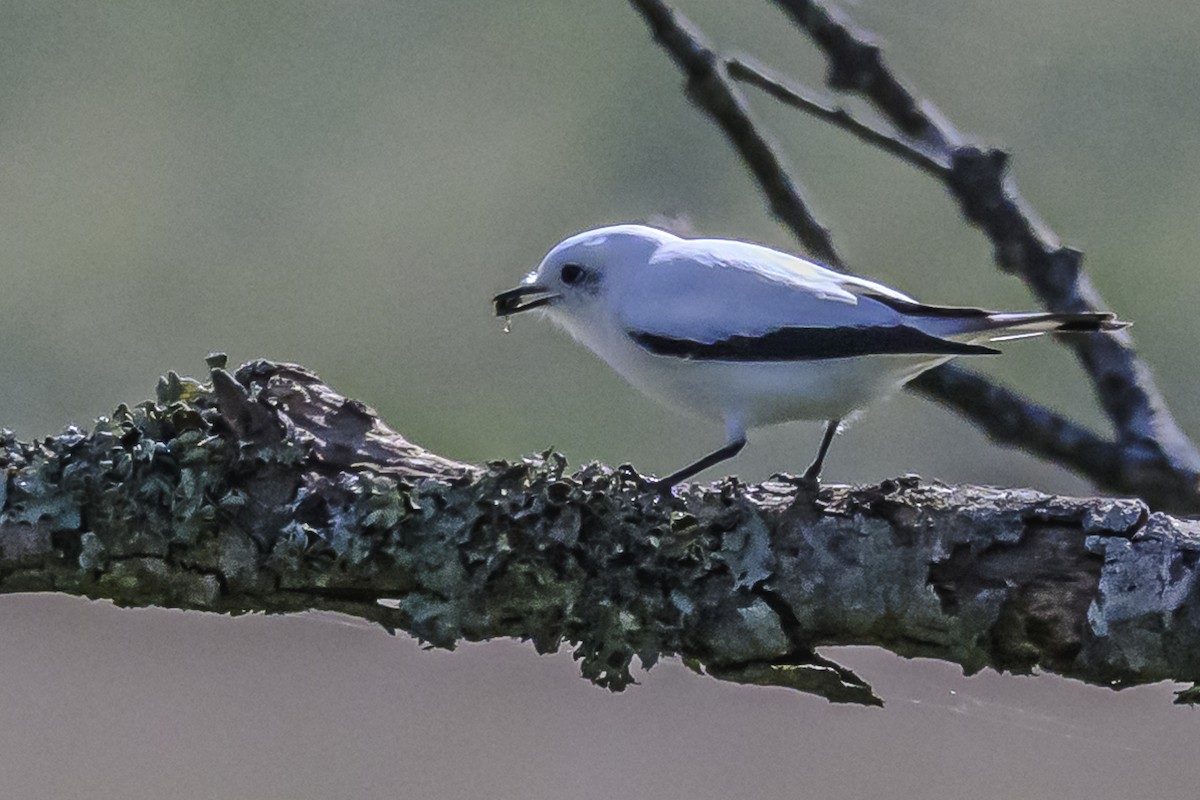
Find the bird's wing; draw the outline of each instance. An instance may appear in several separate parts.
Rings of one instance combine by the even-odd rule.
[[[910,309],[924,307],[913,298],[880,284],[847,275],[767,247],[726,240],[680,240],[661,247],[647,266],[625,284],[623,295],[614,299],[619,322],[631,338],[651,353],[693,360],[749,361],[793,361],[882,354],[964,355],[996,352],[989,348],[938,337],[913,324]]]
[[[700,340],[736,335],[756,335],[782,326],[799,325],[830,327],[895,323],[900,315],[884,306],[860,303],[859,297],[849,288],[846,276],[796,257],[761,246],[726,240],[682,240],[662,245],[648,264],[627,283],[627,295],[617,303],[626,322],[644,330],[681,333]]]
[[[948,355],[995,352],[989,348],[947,340],[928,334],[909,322],[901,308],[920,305],[916,300],[887,287],[833,271],[807,261],[764,247],[725,240],[683,240],[662,246],[650,263],[626,284],[623,296],[614,299],[620,323],[635,342],[652,353],[691,359],[766,361],[821,359],[887,353],[911,353]]]

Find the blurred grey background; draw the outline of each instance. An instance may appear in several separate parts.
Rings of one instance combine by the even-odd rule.
[[[698,231],[795,249],[720,136],[682,96],[680,75],[627,3],[569,0],[504,3],[385,0],[0,1],[0,423],[27,440],[147,397],[166,369],[200,375],[207,352],[300,361],[343,392],[372,404],[408,438],[458,460],[513,458],[554,445],[568,456],[667,472],[721,442],[722,430],[653,405],[550,325],[520,318],[506,337],[488,304],[565,235],[605,223],[683,213]],[[161,611],[126,611],[57,597],[0,598],[0,782],[19,797],[690,797],[1115,797],[1196,785],[1194,713],[1171,707],[1169,686],[1114,693],[1050,678],[960,677],[957,669],[862,650],[842,654],[891,701],[886,711],[846,709],[779,691],[723,686],[667,663],[618,698],[582,683],[568,655],[538,659],[528,646],[496,642],[445,655],[330,616],[231,620]],[[1014,174],[1025,195],[1066,242],[1085,249],[1089,274],[1133,331],[1184,428],[1199,435],[1195,259],[1200,250],[1200,6],[1186,0],[992,3],[981,0],[857,0],[844,8],[881,38],[890,60],[963,129],[1014,153]],[[1024,287],[993,269],[988,246],[932,182],[839,133],[748,93],[760,116],[783,145],[855,270],[933,302],[1032,307]],[[999,450],[951,414],[906,393],[872,410],[835,445],[826,479],[859,482],[903,474],[1086,494],[1086,483],[1013,450]],[[745,51],[810,84],[820,83],[821,61],[769,3],[690,0],[679,5],[719,46]],[[1048,342],[1025,342],[979,367],[1035,397],[1102,427],[1089,389],[1069,354]],[[727,469],[752,480],[807,464],[820,433],[815,424],[763,430]]]

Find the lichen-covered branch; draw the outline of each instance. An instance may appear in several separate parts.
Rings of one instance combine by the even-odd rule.
[[[558,454],[478,466],[447,460],[405,441],[363,404],[345,399],[299,366],[254,361],[230,375],[216,359],[208,383],[171,376],[160,384],[157,399],[98,420],[92,432],[73,429],[33,444],[0,437],[0,592],[50,591],[111,599],[121,605],[173,607],[232,613],[335,610],[409,632],[438,646],[501,637],[529,639],[541,653],[571,646],[587,679],[616,690],[629,685],[634,657],[647,667],[669,655],[725,681],[788,686],[843,702],[879,703],[865,682],[815,652],[823,644],[873,644],[907,655],[951,660],[967,669],[1048,670],[1105,686],[1200,678],[1200,524],[1151,513],[1137,500],[1068,499],[1024,491],[942,486],[905,478],[870,487],[827,487],[814,494],[784,482],[683,487],[675,497],[657,496],[633,470],[590,465],[570,476]]]
[[[929,101],[919,97],[889,69],[878,46],[844,17],[818,0],[774,0],[822,50],[829,61],[828,85],[835,90],[857,93],[869,102],[896,131],[870,124],[746,58],[726,56],[715,49],[685,17],[662,0],[630,0],[686,77],[688,96],[720,127],[768,198],[772,211],[816,258],[844,268],[828,229],[822,226],[784,158],[750,110],[736,83],[751,84],[784,104],[827,121],[939,179],[958,202],[966,218],[990,238],[1000,267],[1021,277],[1049,309],[1059,311],[1099,310],[1105,305],[1081,269],[1082,254],[1063,245],[1032,212],[1007,173],[1007,155],[969,143]],[[1108,334],[1062,340],[1074,348],[1117,435],[1112,441],[983,377],[949,364],[925,374],[910,387],[961,413],[1000,443],[1017,446],[1087,477],[1103,489],[1136,495],[1160,510],[1200,513],[1200,453],[1174,421],[1146,365],[1138,358],[1127,331]]]

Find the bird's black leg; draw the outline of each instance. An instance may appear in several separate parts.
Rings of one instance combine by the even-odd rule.
[[[715,451],[664,478],[660,479],[653,484],[654,489],[660,492],[668,491],[677,484],[718,463],[736,456],[747,443],[747,438],[741,436]]]
[[[802,482],[815,487],[827,453],[840,424],[841,420],[831,420],[826,423],[826,428],[815,459],[805,471],[802,477]]]

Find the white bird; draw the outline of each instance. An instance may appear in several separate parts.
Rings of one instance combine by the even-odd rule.
[[[927,305],[886,286],[831,270],[801,258],[747,242],[716,239],[686,239],[643,225],[617,225],[583,232],[559,242],[517,287],[494,296],[497,317],[539,308],[637,388],[669,405],[724,422],[727,444],[655,483],[662,491],[742,451],[748,429],[793,420],[824,420],[827,426],[816,457],[802,476],[806,484],[815,485],[828,449],[842,419],[955,356],[999,353],[985,343],[1055,332],[1111,330],[1126,326],[1107,312],[1058,313],[1054,312],[1006,313],[978,309]]]

